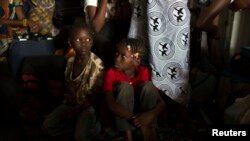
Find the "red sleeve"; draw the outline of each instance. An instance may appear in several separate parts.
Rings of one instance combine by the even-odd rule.
[[[113,91],[113,86],[115,82],[115,73],[114,69],[110,68],[106,73],[104,77],[103,86],[104,93],[105,92],[109,91],[107,92]]]
[[[151,71],[146,67],[142,67],[142,73],[143,71],[142,76],[143,81],[151,81]]]

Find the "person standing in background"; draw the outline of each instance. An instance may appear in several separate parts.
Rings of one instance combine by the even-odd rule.
[[[222,69],[224,64],[222,56],[223,56],[224,52],[221,51],[218,42],[222,35],[222,32],[219,23],[220,19],[220,15],[226,8],[230,9],[235,12],[250,8],[250,0],[212,0],[208,6],[202,11],[196,23],[196,26],[199,30],[207,32],[207,42],[210,60],[217,70],[218,71]]]
[[[189,51],[190,29],[190,13],[187,4],[188,0],[157,0],[159,1],[154,0],[150,1],[135,1],[133,10],[134,9],[131,20],[130,29],[128,36],[134,38],[139,38],[143,39],[148,42],[149,52],[150,50],[149,62],[152,69],[152,80],[155,86],[159,88],[162,91],[169,97],[180,104],[186,106],[188,105],[190,96],[189,73]]]
[[[190,45],[189,47],[190,39],[190,12],[187,6],[188,0],[163,0],[139,1],[140,0],[133,2],[133,10],[128,38],[137,38],[144,39],[148,46],[149,50],[149,55],[148,59],[151,70],[151,75],[153,84],[160,90],[164,93],[162,96],[166,104],[167,110],[169,110],[164,113],[168,113],[172,111],[177,114],[176,122],[174,122],[176,129],[181,130],[185,129],[188,119],[187,107],[189,104],[191,93],[191,89],[189,81],[190,61]]]
[[[220,16],[221,13],[225,10],[231,10],[234,12],[250,9],[250,0],[213,0],[209,6],[201,13],[197,21],[196,26],[196,27],[202,31],[208,32],[206,33],[210,36],[208,36],[209,39],[215,41],[220,40],[223,35],[221,33],[221,27],[218,26],[220,25],[213,24],[214,19],[215,19]],[[226,103],[230,103],[227,101],[227,97],[229,97],[227,93],[218,93],[215,98],[214,102],[216,107],[216,111],[217,117],[221,117],[219,120],[223,119],[223,115],[225,108]],[[234,57],[238,58],[240,61],[241,55],[237,53],[232,57],[230,67],[234,67]],[[220,52],[221,56],[222,55],[226,54],[224,52]],[[209,46],[207,47],[214,48],[214,46],[213,46]],[[237,97],[235,96],[230,96],[233,97]],[[240,66],[244,66],[246,65],[242,65]],[[241,69],[239,70],[243,70],[245,69]]]
[[[221,38],[220,37],[219,27],[216,25],[215,25],[212,23],[215,18],[226,8],[228,8],[235,12],[250,8],[250,0],[213,0],[209,6],[202,12],[197,21],[196,26],[200,29],[206,31],[210,33],[212,38],[217,39]]]
[[[56,28],[53,24],[53,17],[55,9],[55,0],[29,0],[30,5],[30,9],[29,13],[30,19],[31,19],[40,23],[42,28],[41,29],[38,33],[45,36],[53,36],[53,37],[57,35],[59,31]]]
[[[0,60],[2,60],[2,58],[6,58],[2,55],[5,53],[9,46],[9,44],[13,39],[13,37],[17,34],[21,34],[24,32],[26,32],[27,28],[28,28],[30,32],[38,32],[41,28],[40,24],[39,23],[32,20],[28,19],[25,17],[22,5],[23,5],[23,1],[21,0],[1,0],[0,3],[0,55],[1,59]]]

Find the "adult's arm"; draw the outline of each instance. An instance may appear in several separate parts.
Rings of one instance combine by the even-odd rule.
[[[215,18],[215,17],[219,15],[221,11],[229,6],[230,2],[230,0],[213,0],[211,4],[203,11],[202,12],[199,17],[196,24],[196,27],[202,30],[207,31],[213,31],[215,27],[213,26],[212,22]]]
[[[105,15],[107,10],[107,6],[108,0],[101,0],[100,5],[96,6],[98,7],[92,6],[87,6],[86,8],[86,12],[88,15],[90,23],[93,28],[95,32],[99,32],[101,30],[105,23]]]
[[[250,0],[233,0],[235,1],[231,4],[230,5],[230,9],[234,11],[237,11],[245,9],[250,9]]]

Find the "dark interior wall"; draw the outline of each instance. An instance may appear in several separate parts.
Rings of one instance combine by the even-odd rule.
[[[240,32],[240,37],[241,37],[239,42],[239,46],[250,46],[250,25],[249,27],[250,23],[250,18],[249,13],[250,15],[250,10],[245,10],[247,11],[243,11],[242,14],[242,20],[239,22],[241,22],[243,26],[241,26],[242,30],[241,34]]]

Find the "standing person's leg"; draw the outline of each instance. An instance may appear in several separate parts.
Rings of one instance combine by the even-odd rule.
[[[45,133],[50,135],[53,136],[61,135],[65,133],[69,133],[73,131],[74,130],[75,122],[67,122],[63,120],[60,120],[63,118],[61,118],[63,113],[68,111],[74,108],[63,104],[62,104],[53,111],[48,116],[45,120],[42,125],[42,129]]]
[[[116,98],[116,102],[120,104],[126,108],[129,112],[133,113],[134,107],[134,91],[133,86],[127,83],[120,83],[116,88],[117,93]],[[125,141],[131,141],[133,140],[132,135],[132,130],[135,128],[124,119],[119,117],[116,117],[116,125],[119,130],[125,132],[124,139],[125,137]]]
[[[160,97],[160,96],[157,89],[156,88],[153,84],[153,83],[149,81],[147,82],[146,82],[142,85],[139,100],[140,105],[139,107],[141,112],[146,112],[154,108],[157,103],[157,102]],[[146,127],[142,127],[141,130],[144,140],[156,141],[157,140],[156,129],[157,123],[156,118],[151,124],[150,126]]]
[[[212,38],[208,35],[207,40],[208,49],[209,57],[210,60],[212,65],[218,70],[224,69],[223,68],[223,63],[224,59],[222,50],[220,46],[220,40]],[[219,15],[215,17],[212,22],[213,25],[218,27],[220,26],[219,24],[220,20],[220,16]]]
[[[95,114],[95,109],[92,107],[90,107],[82,111],[78,117],[77,124],[76,122],[75,135],[75,140],[78,141],[93,141],[97,136],[101,129],[101,125],[100,124],[98,120],[97,122],[96,112]]]

